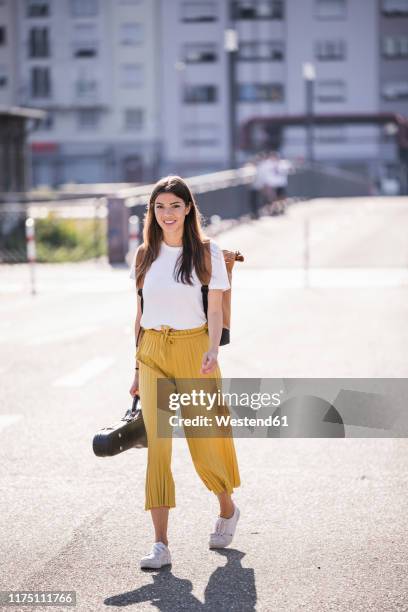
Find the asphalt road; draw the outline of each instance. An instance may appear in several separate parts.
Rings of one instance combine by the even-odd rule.
[[[150,549],[152,534],[149,513],[144,511],[145,450],[132,450],[113,458],[96,458],[90,445],[95,431],[121,417],[129,405],[134,353],[133,324],[137,297],[126,266],[111,267],[103,261],[75,264],[36,266],[36,295],[31,295],[28,265],[0,266],[0,373],[1,567],[0,590],[75,590],[78,611],[98,611],[116,607],[138,610],[279,611],[408,611],[408,545],[407,440],[363,431],[360,438],[236,439],[242,484],[234,495],[242,514],[232,547],[221,552],[208,551],[207,540],[217,515],[217,502],[197,478],[184,439],[174,439],[173,464],[177,506],[170,514],[169,538],[173,567],[159,572],[140,572],[138,559]],[[240,250],[247,260],[234,269],[231,346],[221,348],[220,363],[224,377],[315,378],[408,378],[408,198],[311,201],[291,206],[285,216],[248,222],[216,237],[219,246]],[[307,275],[302,266],[307,258],[313,267]]]

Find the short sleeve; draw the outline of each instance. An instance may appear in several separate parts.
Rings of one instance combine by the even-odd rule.
[[[210,245],[211,252],[211,256],[212,272],[211,279],[209,285],[209,289],[220,289],[224,291],[230,289],[230,285],[226,266],[223,254],[220,248],[215,243],[211,241]]]

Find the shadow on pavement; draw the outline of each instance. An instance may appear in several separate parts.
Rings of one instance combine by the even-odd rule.
[[[190,580],[177,578],[173,574],[169,566],[159,570],[152,570],[146,573],[152,573],[153,583],[132,591],[104,599],[106,605],[122,607],[148,601],[159,610],[163,612],[176,612],[180,610],[207,612],[227,611],[248,612],[255,611],[256,601],[256,592],[254,570],[250,568],[243,568],[240,561],[246,554],[234,549],[220,549],[212,552],[225,556],[227,560],[226,565],[216,569],[210,577],[208,584],[205,590],[205,602],[203,603],[192,594],[193,585]]]

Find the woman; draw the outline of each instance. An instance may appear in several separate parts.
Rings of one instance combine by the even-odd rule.
[[[211,279],[209,283],[207,321],[202,304],[201,280],[205,278],[205,236],[201,227],[199,211],[188,185],[179,176],[168,176],[157,182],[152,191],[144,224],[143,243],[136,254],[130,274],[131,278],[143,279],[143,311],[139,295],[135,331],[137,349],[135,375],[130,391],[131,395],[139,394],[147,433],[148,451],[145,491],[146,495],[145,510],[150,510],[155,532],[155,540],[150,553],[141,559],[141,568],[158,568],[171,563],[167,534],[169,508],[175,507],[175,489],[171,469],[172,436],[159,436],[157,430],[159,410],[157,394],[157,378],[175,382],[172,390],[181,393],[191,390],[191,379],[207,379],[207,383],[222,378],[217,359],[222,327],[222,293],[230,287],[223,255],[217,244],[210,242],[211,262]],[[234,488],[241,484],[232,436],[215,435],[213,426],[212,437],[186,436],[195,469],[207,488],[217,495],[220,506],[220,513],[209,541],[209,548],[223,548],[231,543],[239,516],[239,510],[230,497]],[[193,415],[190,409],[182,408],[183,417]]]

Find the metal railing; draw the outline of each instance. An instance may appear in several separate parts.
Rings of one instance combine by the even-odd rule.
[[[25,221],[28,217],[38,222],[52,218],[55,222],[67,220],[93,220],[94,250],[87,250],[90,257],[99,257],[102,225],[104,229],[105,250],[111,263],[123,263],[129,259],[129,217],[136,216],[139,222],[139,239],[146,209],[154,184],[141,185],[111,184],[65,185],[58,190],[39,191],[26,194],[15,194],[15,201],[9,193],[7,202],[0,203],[0,262],[27,262],[25,232]],[[209,228],[214,219],[214,229],[223,227],[222,223],[228,220],[246,219],[252,216],[250,189],[255,175],[255,166],[247,165],[236,170],[228,170],[190,177],[186,179],[195,197],[203,219],[204,227]],[[368,179],[337,168],[329,168],[316,164],[310,165],[296,164],[289,177],[287,193],[291,201],[319,197],[336,197],[358,195],[371,195],[372,187]],[[133,238],[132,249],[135,243]]]

